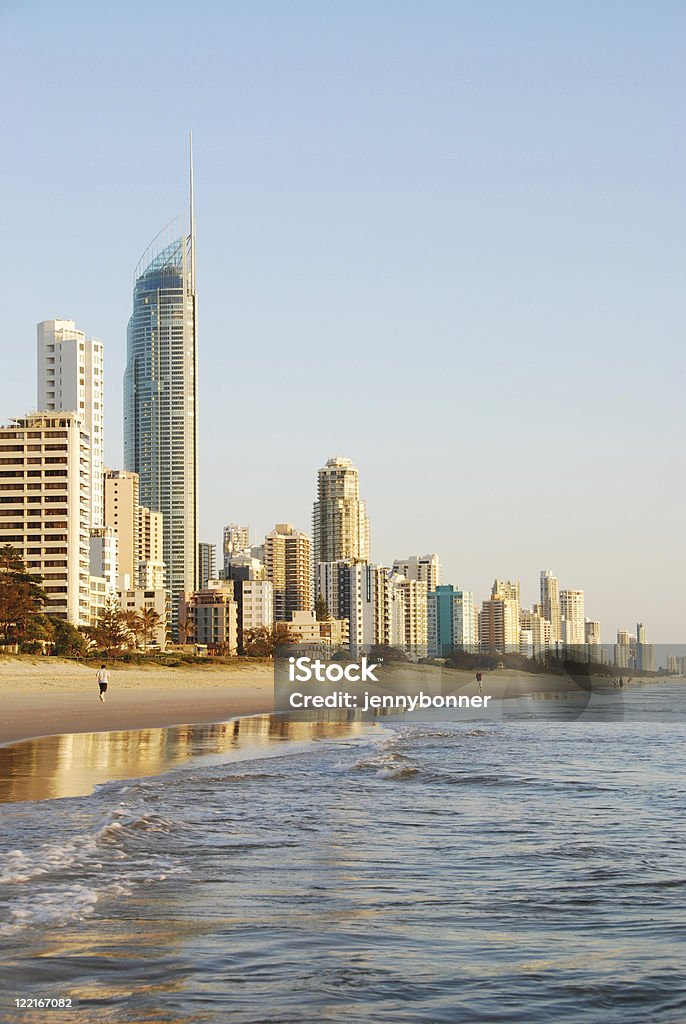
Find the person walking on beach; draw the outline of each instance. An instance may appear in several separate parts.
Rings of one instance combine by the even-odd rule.
[[[99,698],[101,702],[105,702],[105,694],[107,690],[109,681],[109,674],[104,663],[98,672],[96,677],[99,687]]]
[[[476,676],[477,689],[477,693],[482,693],[482,673],[479,671],[477,671]]]

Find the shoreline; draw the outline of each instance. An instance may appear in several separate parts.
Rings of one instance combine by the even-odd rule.
[[[111,666],[111,684],[105,703],[99,703],[94,667],[59,659],[23,656],[0,661],[0,747],[49,736],[223,723],[233,718],[275,713],[273,663],[207,665],[202,667]],[[484,673],[483,693],[499,700],[559,692],[569,687],[568,677],[499,670]],[[394,677],[399,683],[406,674],[432,684],[450,682],[449,692],[469,694],[477,692],[472,671],[443,670],[442,680],[436,678],[436,669],[428,666],[407,665],[395,670]],[[665,683],[668,679],[635,679],[629,687]],[[601,687],[612,687],[612,681],[602,679]]]

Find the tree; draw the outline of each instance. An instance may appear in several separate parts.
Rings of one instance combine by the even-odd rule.
[[[317,621],[326,621],[332,617],[325,599],[321,593],[317,597],[315,601],[314,609]]]
[[[139,615],[140,635],[142,639],[144,652],[147,652],[149,643],[153,640],[162,620],[161,615],[152,608],[144,608]]]
[[[6,643],[21,641],[26,633],[33,617],[39,613],[47,597],[42,585],[42,578],[29,573],[27,567],[22,558],[12,545],[7,544],[0,549],[0,631]]]
[[[129,639],[130,634],[125,622],[125,617],[116,598],[108,597],[97,624],[92,630],[93,637],[100,648],[107,651],[110,656],[121,649]]]
[[[122,611],[122,624],[127,634],[127,638],[129,645],[136,649],[138,648],[138,642],[141,631],[141,623],[139,613],[132,609]]]
[[[261,627],[250,630],[244,630],[242,638],[242,653],[248,657],[263,658],[273,658],[276,649],[280,646],[297,642],[296,638],[289,632],[287,623],[276,623],[273,628]]]
[[[86,637],[70,622],[52,617],[50,621],[53,628],[54,638],[54,644],[52,650],[52,655],[69,658],[79,658],[87,655],[89,646]]]

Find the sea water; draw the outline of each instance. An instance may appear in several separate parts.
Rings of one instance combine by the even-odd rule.
[[[399,717],[374,725],[312,726],[261,718],[192,730],[146,730],[146,760],[131,737],[82,741],[72,737],[66,753],[56,753],[55,740],[0,751],[5,787],[0,858],[0,938],[5,953],[0,978],[0,1021],[227,1022],[234,1024],[508,1022],[675,1022],[686,1021],[685,686],[670,684],[626,691],[621,698],[632,713],[621,721],[549,720],[538,701],[519,700],[501,722],[420,721]],[[16,998],[71,998],[73,1009],[20,1009]],[[94,792],[63,796],[84,790],[83,763],[91,764]],[[27,777],[40,780],[38,795],[63,798],[31,800]],[[96,784],[109,767],[111,782]]]

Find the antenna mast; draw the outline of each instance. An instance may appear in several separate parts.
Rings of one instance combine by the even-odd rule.
[[[190,201],[190,230],[191,252],[191,276],[190,280],[191,286],[191,292],[195,295],[195,227],[194,204],[194,183],[193,160],[193,148],[192,129],[189,133],[189,179]]]

